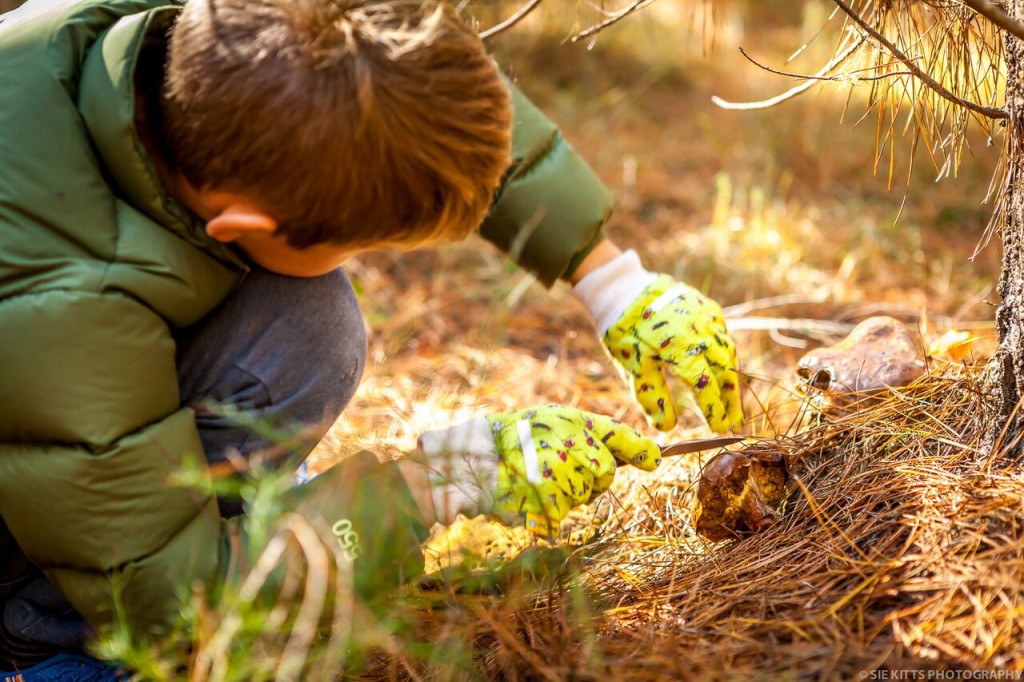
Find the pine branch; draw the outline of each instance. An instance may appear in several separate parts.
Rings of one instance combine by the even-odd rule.
[[[827,80],[842,80],[841,76],[832,76],[826,75],[845,62],[866,39],[862,37],[834,58],[814,75],[798,74],[780,71],[759,63],[747,54],[743,47],[739,48],[742,55],[758,67],[775,74],[802,79],[806,81],[770,99],[751,102],[731,102],[717,96],[712,96],[712,102],[721,108],[732,110],[748,110],[765,109],[789,100],[810,89],[816,81]]]
[[[616,13],[603,22],[582,31],[572,37],[570,41],[575,42],[593,35],[620,21],[637,10],[650,4],[655,0],[636,0],[633,4],[619,12]]]
[[[875,41],[887,50],[891,55],[904,64],[909,71],[919,80],[941,97],[952,103],[966,108],[978,114],[995,119],[1008,119],[1009,115],[1004,109],[995,107],[986,106],[960,98],[948,90],[932,77],[921,69],[894,44],[887,39],[876,29],[871,26],[843,0],[832,0],[856,24]]]
[[[480,33],[479,36],[481,40],[486,40],[501,32],[507,30],[518,23],[536,8],[543,0],[531,0],[515,14],[504,21]]]
[[[1024,39],[1024,24],[1009,16],[1001,9],[987,0],[962,0],[960,1],[1004,30],[1012,34],[1018,38]]]

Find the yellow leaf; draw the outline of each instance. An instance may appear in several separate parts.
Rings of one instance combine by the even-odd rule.
[[[968,332],[951,329],[932,342],[929,348],[929,355],[936,357],[945,355],[955,362],[962,360],[972,349],[975,341],[978,337],[972,335]]]

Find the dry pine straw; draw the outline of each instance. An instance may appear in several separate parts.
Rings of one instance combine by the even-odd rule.
[[[574,518],[573,539],[597,527],[597,537],[574,550],[577,578],[540,594],[481,597],[449,593],[445,606],[426,611],[422,637],[473,642],[470,678],[525,679],[750,679],[749,675],[788,679],[855,679],[864,670],[921,668],[1024,669],[1024,477],[1019,466],[980,451],[979,441],[986,427],[983,397],[975,370],[954,369],[930,376],[851,417],[822,421],[790,439],[757,443],[753,448],[783,450],[796,473],[782,522],[761,535],[709,546],[692,534],[690,512],[697,463],[676,462],[653,476],[627,475],[601,503]],[[399,654],[381,659],[373,676],[460,677],[454,669]]]

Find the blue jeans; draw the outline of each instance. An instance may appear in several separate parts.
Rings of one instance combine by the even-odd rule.
[[[0,682],[118,682],[129,679],[128,674],[122,675],[118,669],[85,655],[66,651],[62,651],[33,666],[13,671],[9,674],[0,671]]]
[[[232,452],[245,458],[272,445],[265,437],[226,415],[218,406],[230,406],[242,411],[256,423],[285,431],[299,427],[325,432],[352,397],[362,376],[366,354],[366,334],[352,285],[341,270],[311,280],[285,277],[257,269],[219,306],[195,326],[176,331],[178,377],[183,403],[193,406],[200,435],[209,463],[223,462]],[[79,651],[90,635],[89,627],[54,587],[24,560],[0,519],[0,599],[4,604],[0,650],[21,667],[53,655],[59,650]],[[222,515],[231,516],[243,513],[240,499],[219,499]],[[316,443],[310,438],[306,451],[290,453],[281,465],[295,466]],[[24,677],[25,682],[77,678]],[[71,658],[69,665],[78,666],[82,661]]]
[[[245,458],[274,444],[260,434],[223,413],[221,405],[244,411],[248,420],[286,433],[300,426],[322,436],[351,399],[361,379],[366,357],[366,338],[363,320],[349,278],[340,270],[318,278],[305,279],[286,277],[259,270],[250,274],[241,288],[198,324],[175,335],[178,345],[177,371],[183,402],[194,407],[199,432],[209,463],[222,463],[231,451]],[[280,466],[297,466],[317,441],[309,438],[304,452],[290,449],[286,458],[275,460]],[[220,499],[222,515],[233,516],[242,513],[240,500]]]

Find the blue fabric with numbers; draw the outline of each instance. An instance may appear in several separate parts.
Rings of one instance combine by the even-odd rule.
[[[1,672],[0,682],[116,682],[127,679],[127,676],[120,675],[118,670],[88,656],[70,653],[61,653],[35,666],[19,671]]]

